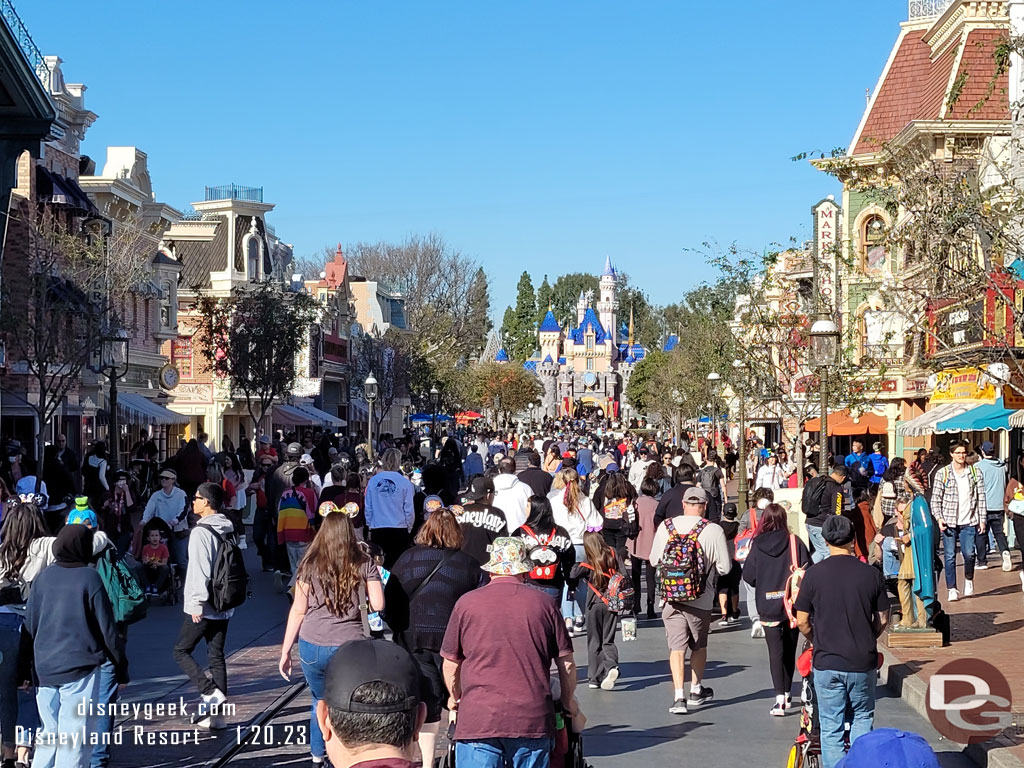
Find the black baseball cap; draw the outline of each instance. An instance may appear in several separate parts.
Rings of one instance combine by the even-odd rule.
[[[495,492],[493,479],[482,475],[473,478],[467,491],[464,495],[464,498],[471,501],[478,501],[483,499],[489,494]]]
[[[351,713],[382,714],[413,710],[420,702],[420,671],[409,652],[394,643],[368,639],[352,640],[344,645],[344,652],[334,654],[326,668],[323,698],[329,707]],[[374,682],[389,683],[403,692],[403,697],[398,701],[380,704],[363,703],[352,701],[353,693],[361,686]]]
[[[827,518],[822,527],[822,535],[827,543],[837,547],[845,546],[852,542],[855,534],[853,522],[849,518],[838,515],[834,515]]]

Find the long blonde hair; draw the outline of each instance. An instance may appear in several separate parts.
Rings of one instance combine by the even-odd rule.
[[[583,516],[583,513],[580,508],[580,501],[582,494],[579,481],[579,476],[575,469],[568,467],[564,467],[556,473],[553,483],[554,488],[559,489],[564,489],[563,499],[563,503],[570,513],[575,512]]]
[[[325,516],[319,530],[309,546],[298,567],[297,580],[310,585],[310,592],[319,588],[322,600],[334,616],[341,616],[353,606],[353,595],[361,579],[360,570],[367,558],[359,547],[355,531],[348,516],[339,512]]]

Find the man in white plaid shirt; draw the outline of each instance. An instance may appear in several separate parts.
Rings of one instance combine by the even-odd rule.
[[[986,514],[987,509],[983,478],[977,468],[967,464],[968,446],[964,441],[951,444],[950,451],[952,463],[936,472],[931,502],[932,513],[942,534],[945,576],[949,601],[956,601],[961,596],[956,587],[956,546],[958,540],[964,563],[964,598],[974,594],[973,580],[975,567],[976,535],[985,535]]]

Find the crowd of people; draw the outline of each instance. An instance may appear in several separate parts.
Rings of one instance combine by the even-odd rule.
[[[117,552],[148,597],[180,598],[184,617],[172,654],[200,696],[196,724],[216,731],[228,725],[222,713],[231,694],[224,648],[232,613],[245,596],[225,598],[232,585],[216,581],[227,557],[253,545],[258,562],[291,601],[278,668],[286,679],[295,675],[294,649],[311,695],[310,752],[315,765],[352,746],[352,723],[371,714],[404,713],[394,748],[416,741],[423,766],[433,765],[445,710],[453,722],[458,766],[540,766],[586,723],[575,695],[578,677],[571,638],[586,637],[588,686],[613,692],[621,679],[617,638],[640,620],[662,619],[672,683],[669,712],[682,716],[714,699],[705,680],[713,615],[720,610],[723,628],[740,621],[740,596],[746,592],[752,637],[764,637],[774,698],[766,713],[778,717],[789,712],[802,635],[813,647],[813,682],[817,696],[823,766],[835,766],[850,740],[872,729],[877,638],[889,619],[888,551],[905,549],[905,512],[910,494],[929,494],[945,548],[949,599],[957,600],[955,546],[965,554],[964,597],[973,591],[976,537],[991,528],[1003,566],[1010,562],[1002,527],[1004,508],[1024,487],[988,477],[985,461],[998,467],[991,444],[981,445],[982,461],[968,466],[966,446],[954,447],[948,468],[895,459],[884,464],[859,447],[822,477],[809,465],[803,497],[807,544],[794,534],[788,510],[775,502],[774,491],[788,486],[788,466],[771,450],[747,462],[755,487],[749,511],[728,502],[735,446],[703,436],[663,443],[645,433],[610,432],[567,421],[526,434],[484,429],[453,431],[438,439],[411,431],[370,444],[317,430],[223,445],[215,454],[201,434],[160,465],[110,477],[102,444],[93,447],[80,467],[84,493],[67,512],[35,487],[5,500],[0,535],[0,651],[20,659],[15,672],[5,663],[0,692],[4,760],[27,764],[30,745],[15,742],[15,724],[51,733],[73,726],[100,733],[111,723],[72,721],[70,711],[83,700],[113,702],[129,677],[125,649],[130,621],[117,618],[119,599],[100,576],[78,579],[76,569],[94,570],[104,551]],[[362,658],[372,667],[387,656],[395,680],[371,692],[349,679]],[[105,766],[110,751],[81,747],[68,764]],[[371,638],[390,638],[402,654],[362,642],[364,610]],[[141,464],[155,463],[155,454],[143,439],[133,452]],[[207,645],[209,674],[191,656],[200,641]],[[52,633],[60,625],[83,630],[55,645]],[[34,765],[52,765],[53,756],[37,746]]]

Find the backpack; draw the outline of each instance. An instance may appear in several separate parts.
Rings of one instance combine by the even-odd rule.
[[[600,591],[588,581],[588,586],[605,605],[610,613],[626,613],[631,612],[635,593],[631,583],[624,575],[612,569],[610,573],[601,572],[608,580],[604,590]],[[594,568],[587,563],[580,563],[581,567],[597,572]]]
[[[790,559],[791,557],[790,573],[785,583],[783,599],[783,603],[791,629],[796,628],[797,624],[795,612],[793,606],[797,599],[805,572],[804,568],[799,568],[797,553],[796,538],[795,534],[790,534],[789,539]]]
[[[115,622],[126,624],[131,624],[145,617],[148,609],[148,602],[145,594],[135,577],[117,554],[114,546],[105,549],[96,564],[96,568],[112,605]]]
[[[675,529],[672,519],[668,518],[665,522],[670,537],[656,571],[663,598],[668,602],[684,602],[696,599],[704,593],[707,579],[707,557],[698,539],[700,532],[707,526],[708,521],[702,518],[688,534],[681,534]]]
[[[233,535],[229,537],[223,535],[210,526],[203,526],[220,542],[214,557],[211,575],[207,582],[208,601],[215,612],[222,612],[239,606],[246,600],[249,578],[245,566],[242,552]]]
[[[305,496],[297,491],[293,486],[283,491],[280,498],[278,506],[278,511],[289,509],[295,509],[302,510],[309,518],[309,513]]]
[[[542,540],[529,526],[524,525],[520,527],[534,540],[534,544],[528,547],[526,561],[533,567],[528,574],[529,579],[546,581],[554,578],[559,566],[559,553],[550,546],[557,533],[557,529],[552,529],[546,540]]]
[[[737,536],[735,540],[735,558],[737,562],[742,563],[748,558],[752,545],[753,540],[756,534],[758,521],[756,515],[756,509],[750,510],[750,515],[753,520],[752,527],[746,529]]]
[[[710,496],[718,499],[721,494],[720,484],[716,480],[715,475],[718,468],[712,465],[701,468],[698,475],[700,487]]]

